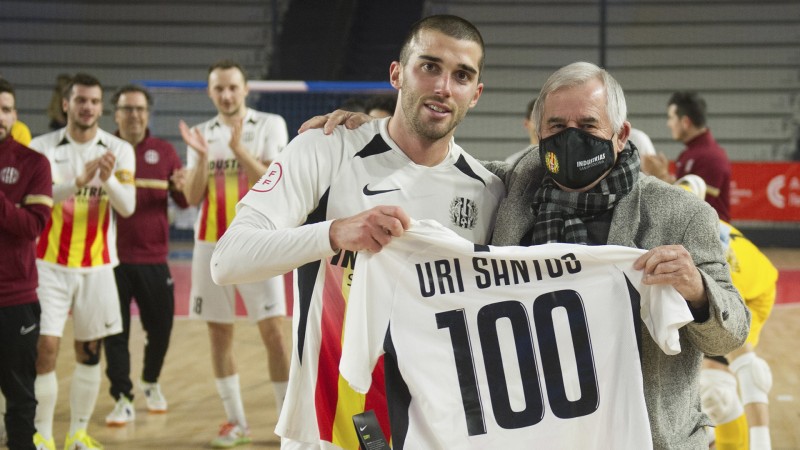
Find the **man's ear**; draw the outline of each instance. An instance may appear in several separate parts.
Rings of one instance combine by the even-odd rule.
[[[622,126],[619,130],[617,134],[617,145],[615,150],[617,154],[621,152],[624,148],[630,135],[631,125],[629,121],[625,121]]]
[[[402,84],[402,64],[397,61],[393,61],[390,66],[390,73],[389,77],[390,83],[394,88],[399,90]]]
[[[681,125],[684,130],[690,130],[696,128],[696,127],[687,114],[683,116],[680,116],[679,118]]]

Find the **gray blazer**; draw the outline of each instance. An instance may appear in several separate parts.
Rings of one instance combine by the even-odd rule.
[[[703,426],[711,424],[706,415],[701,412],[698,379],[703,354],[723,355],[743,345],[749,332],[750,314],[738,292],[733,286],[718,235],[719,225],[716,213],[709,205],[683,190],[669,185],[653,177],[641,174],[633,190],[618,203],[614,211],[607,243],[650,250],[659,245],[681,244],[689,251],[702,276],[710,304],[710,317],[703,323],[692,322],[680,330],[681,354],[669,356],[660,351],[642,323],[642,366],[645,396],[655,449],[693,449],[708,448]],[[519,245],[522,237],[533,225],[534,215],[531,208],[534,193],[544,177],[537,150],[526,153],[515,166],[491,162],[487,166],[506,181],[507,196],[499,206],[492,245]]]

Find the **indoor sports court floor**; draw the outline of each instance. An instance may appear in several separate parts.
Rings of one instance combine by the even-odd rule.
[[[215,435],[224,418],[224,413],[214,385],[208,354],[209,346],[205,324],[178,316],[175,323],[171,344],[161,379],[162,389],[169,402],[169,412],[165,414],[148,414],[141,395],[135,399],[137,418],[135,423],[121,428],[108,428],[104,422],[105,415],[114,407],[108,392],[108,381],[104,378],[89,433],[109,449],[196,449],[209,448],[208,443]],[[800,353],[796,350],[800,341],[800,249],[768,249],[762,249],[781,271],[777,304],[764,329],[758,351],[769,363],[773,371],[774,385],[770,394],[771,436],[774,450],[800,449]],[[274,398],[268,380],[265,352],[255,327],[242,319],[236,326],[236,351],[245,408],[253,436],[253,443],[239,448],[279,448],[279,440],[272,432],[277,419]],[[58,361],[59,396],[54,425],[57,446],[61,446],[69,425],[69,387],[74,364],[71,325],[68,323]],[[186,316],[188,308],[189,261],[184,259],[171,262],[176,289],[176,314]],[[131,343],[133,377],[140,375],[144,335],[138,320],[133,321]],[[285,330],[288,338],[291,331],[288,319]]]

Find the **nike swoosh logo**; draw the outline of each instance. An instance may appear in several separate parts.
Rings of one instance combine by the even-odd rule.
[[[363,432],[367,427],[367,425],[363,425],[365,426],[359,427],[359,430]]]
[[[116,322],[112,322],[110,323],[105,323],[105,327],[107,328],[111,328],[114,324]]]
[[[58,163],[65,163],[71,161],[68,159],[55,159],[55,162]]]
[[[367,196],[371,196],[400,190],[400,188],[384,190],[371,190],[368,188],[368,184],[364,186],[363,190],[363,194]]]
[[[36,324],[32,324],[31,326],[27,327],[21,326],[20,333],[20,335],[26,335],[28,334],[36,328]]]

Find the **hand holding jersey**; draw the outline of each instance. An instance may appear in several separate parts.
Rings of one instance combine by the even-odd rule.
[[[708,301],[700,274],[689,253],[682,245],[665,245],[650,250],[635,261],[634,268],[644,271],[643,284],[667,284],[673,286],[689,303],[693,309],[700,309],[706,306]]]
[[[357,251],[366,250],[377,253],[395,237],[400,237],[410,224],[410,219],[402,208],[394,206],[378,206],[349,217],[333,220],[329,232],[332,249],[336,251],[344,250]]]

